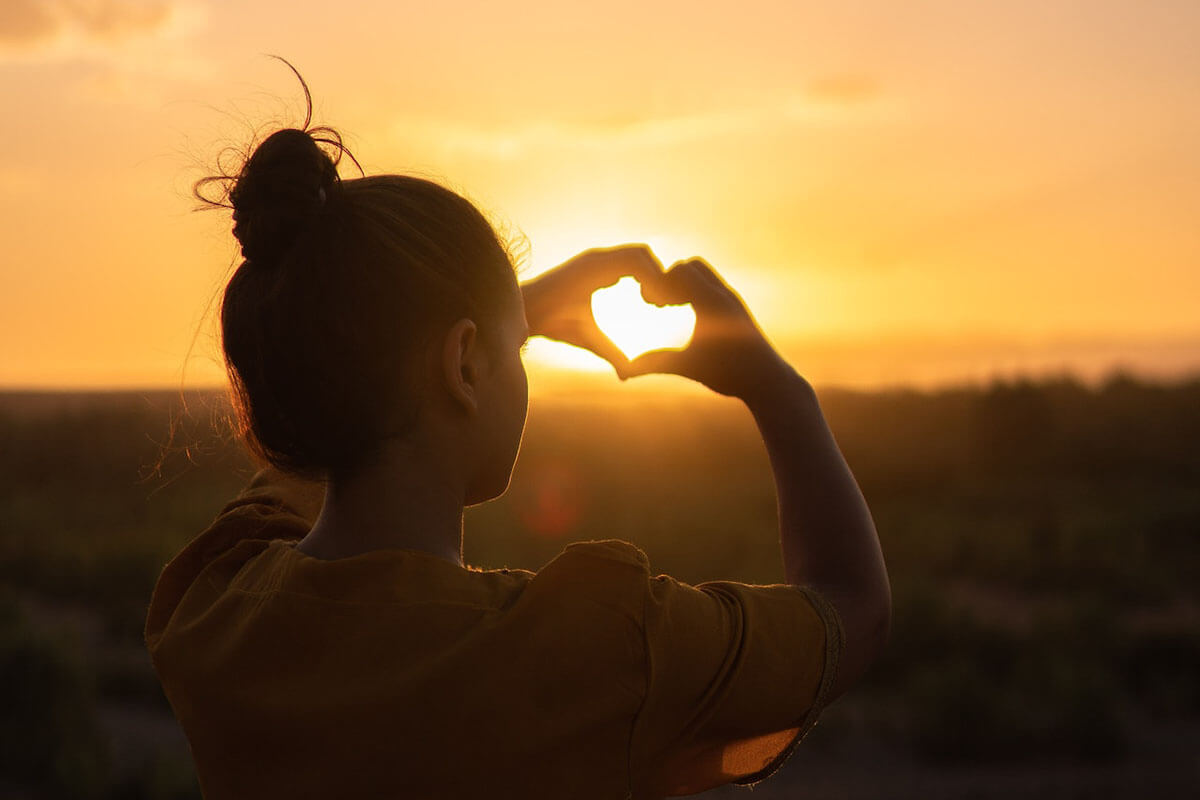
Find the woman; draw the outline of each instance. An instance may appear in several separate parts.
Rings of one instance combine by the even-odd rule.
[[[206,798],[647,798],[693,793],[728,782],[753,783],[776,770],[822,709],[856,680],[885,642],[890,612],[889,584],[869,511],[826,425],[811,387],[771,347],[736,294],[699,258],[664,269],[645,246],[590,250],[521,287],[495,231],[468,201],[433,182],[393,174],[341,180],[328,149],[341,153],[337,140],[306,127],[277,131],[256,149],[227,192],[244,258],[225,290],[221,316],[224,352],[247,444],[268,466],[162,572],[149,611],[145,637],[162,684],[189,740]],[[642,551],[619,539],[572,544],[538,572],[468,568],[462,561],[462,510],[505,492],[526,419],[527,385],[520,350],[531,334],[586,346],[611,361],[622,379],[650,372],[679,374],[744,401],[762,432],[776,477],[786,585],[756,586],[724,581],[692,586],[652,572]],[[628,362],[597,329],[589,308],[590,293],[627,275],[639,279],[648,302],[693,304],[698,320],[688,349],[650,353]]]

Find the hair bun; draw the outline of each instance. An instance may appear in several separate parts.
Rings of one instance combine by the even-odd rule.
[[[234,235],[239,240],[244,259],[256,263],[276,263],[290,248],[323,207],[334,190],[338,179],[336,164],[318,145],[307,131],[295,129],[285,129],[276,132],[261,143],[246,162],[228,195],[234,210]]]

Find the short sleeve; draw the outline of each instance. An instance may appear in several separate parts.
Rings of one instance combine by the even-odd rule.
[[[836,610],[815,589],[785,585],[753,585],[721,581],[692,586],[665,575],[648,578],[644,615],[647,685],[645,700],[635,725],[631,747],[631,766],[636,781],[652,788],[651,794],[689,794],[727,783],[749,784],[764,779],[777,770],[816,721],[824,705],[835,676],[844,636]]]

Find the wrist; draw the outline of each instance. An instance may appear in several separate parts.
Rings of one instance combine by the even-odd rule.
[[[737,396],[756,417],[762,414],[769,414],[773,409],[781,407],[792,409],[799,402],[816,402],[816,395],[812,385],[788,363],[776,355],[772,363],[761,371]]]

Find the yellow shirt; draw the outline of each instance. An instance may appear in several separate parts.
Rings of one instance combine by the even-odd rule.
[[[465,568],[418,550],[382,550],[334,561],[315,560],[294,549],[321,509],[321,488],[267,469],[164,569],[152,596],[145,639],[166,694],[188,738],[203,792],[207,800],[288,798],[647,798],[696,792],[725,782],[752,783],[774,772],[816,720],[836,670],[842,631],[835,610],[811,589],[714,582],[693,586],[651,572],[643,551],[618,539],[572,544],[539,571]]]

